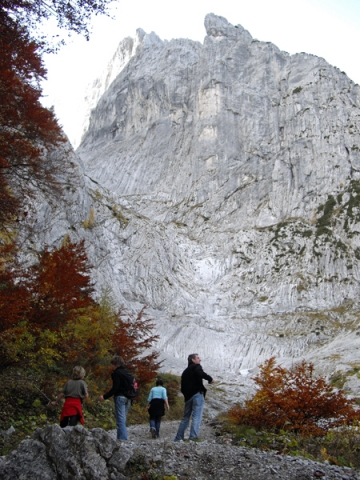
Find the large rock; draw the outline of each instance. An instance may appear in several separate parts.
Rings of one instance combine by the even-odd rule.
[[[67,480],[80,479],[103,480],[110,478],[120,479],[125,478],[122,474],[131,455],[128,450],[122,449],[110,435],[100,428],[89,431],[80,426],[62,429],[55,424],[44,429],[37,430],[32,439],[23,441],[16,450],[6,457],[0,457],[0,479],[5,480],[15,479],[22,480],[54,480],[58,479]]]

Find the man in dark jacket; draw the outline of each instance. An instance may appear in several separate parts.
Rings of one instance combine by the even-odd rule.
[[[117,439],[123,441],[128,439],[126,424],[126,417],[131,404],[131,400],[125,397],[124,393],[127,386],[127,382],[123,372],[127,372],[124,366],[124,360],[119,356],[115,356],[111,359],[111,363],[113,370],[112,375],[113,386],[107,393],[99,397],[99,400],[102,401],[114,396],[116,420],[117,426]]]
[[[214,382],[213,381],[212,377],[204,372],[200,364],[201,360],[198,354],[192,354],[188,356],[188,366],[183,372],[181,378],[181,392],[183,393],[185,401],[184,414],[175,437],[174,441],[184,440],[184,435],[190,421],[190,417],[192,417],[189,440],[193,440],[198,438],[199,431],[202,419],[206,389],[203,384],[203,379],[207,380],[209,384]]]

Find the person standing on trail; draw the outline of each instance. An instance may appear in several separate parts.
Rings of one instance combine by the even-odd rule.
[[[88,397],[87,385],[83,379],[84,379],[86,373],[83,367],[79,366],[73,367],[72,379],[66,382],[61,393],[60,393],[55,401],[50,404],[54,406],[65,396],[65,402],[62,409],[60,419],[60,425],[63,429],[67,426],[76,426],[79,420],[82,425],[84,425],[84,418],[82,408],[83,399]]]
[[[128,439],[126,424],[127,415],[131,404],[131,400],[125,396],[127,385],[127,381],[125,375],[129,373],[125,368],[125,364],[123,358],[117,355],[111,359],[111,364],[113,371],[111,375],[113,383],[112,388],[105,394],[99,397],[100,402],[114,396],[115,409],[117,428],[117,439],[123,441],[127,441]]]
[[[192,418],[189,437],[189,440],[193,440],[198,439],[199,431],[202,419],[205,397],[207,391],[203,384],[203,379],[207,380],[209,384],[213,383],[212,377],[204,372],[200,364],[201,360],[198,354],[190,354],[188,357],[188,366],[183,372],[181,378],[181,392],[183,393],[185,402],[184,410],[184,414],[175,437],[173,441],[179,441],[184,440],[184,435],[190,421],[190,417]]]
[[[163,387],[163,381],[160,379],[156,379],[156,386],[151,389],[147,400],[148,402],[148,410],[150,417],[150,433],[153,438],[159,438],[159,434],[161,422],[161,418],[165,413],[165,404],[169,411],[169,406],[166,388]]]

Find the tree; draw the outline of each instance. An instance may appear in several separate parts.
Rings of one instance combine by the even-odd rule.
[[[20,209],[28,196],[32,194],[34,189],[40,188],[48,193],[60,188],[56,178],[64,162],[56,162],[54,155],[50,161],[47,152],[59,147],[65,139],[53,112],[40,104],[42,91],[40,83],[46,75],[40,53],[52,48],[50,38],[41,34],[40,23],[50,18],[55,18],[60,29],[70,32],[79,33],[89,37],[88,25],[92,14],[106,14],[110,0],[51,0],[51,2],[27,0],[0,0],[0,228],[5,229],[18,218]]]
[[[31,266],[26,273],[28,279],[27,286],[30,293],[30,307],[26,317],[31,325],[52,330],[61,330],[66,323],[75,320],[80,310],[89,307],[93,302],[91,295],[93,291],[93,286],[90,280],[90,267],[84,245],[84,240],[77,244],[66,238],[60,248],[51,251],[47,250],[38,254],[38,262]]]
[[[76,323],[79,313],[95,304],[91,296],[93,289],[89,274],[90,269],[83,241],[78,244],[72,242],[67,238],[58,249],[46,250],[38,255],[38,262],[25,270],[16,264],[12,255],[13,244],[0,248],[2,264],[0,263],[0,362],[2,367],[21,362],[34,368],[44,365],[49,365],[61,360],[69,349],[64,343],[66,339],[67,325]]]
[[[29,35],[25,27],[21,27],[5,12],[1,9],[0,14],[0,191],[0,220],[5,224],[13,222],[17,217],[19,208],[25,198],[31,194],[34,188],[44,188],[50,191],[58,186],[55,179],[59,165],[47,162],[46,152],[60,145],[65,139],[53,113],[42,106],[39,100],[41,96],[40,82],[45,76],[45,70],[36,44],[30,40]]]
[[[116,325],[114,333],[112,337],[112,353],[119,355],[124,359],[126,365],[132,373],[134,373],[140,386],[149,382],[155,377],[162,362],[157,361],[160,352],[152,351],[144,356],[143,353],[149,350],[153,344],[159,337],[153,334],[154,325],[153,320],[145,317],[145,313],[146,307],[143,307],[134,320],[128,317],[124,319],[120,311],[118,312]]]
[[[12,240],[11,242],[0,245],[0,333],[13,327],[26,315],[29,303],[29,292],[22,281],[22,274],[20,266],[16,263],[16,245]]]
[[[63,331],[66,338],[66,344],[65,346],[67,361],[80,364],[86,369],[87,373],[99,378],[105,377],[109,369],[109,362],[110,358],[109,349],[111,349],[112,339],[118,318],[116,313],[115,304],[110,295],[109,288],[104,288],[99,303],[93,302],[90,306],[80,309],[75,320],[68,323]]]
[[[32,31],[32,34],[36,36],[38,44],[47,40],[43,36],[39,38],[39,36],[36,31],[39,25],[45,20],[52,18],[56,20],[57,26],[61,29],[78,34],[84,35],[87,40],[89,39],[89,25],[92,15],[108,15],[109,5],[112,0],[74,0],[70,2],[67,0],[52,0],[48,2],[41,0],[35,2],[31,0],[0,0],[0,6],[3,11],[14,19],[17,24]]]
[[[354,409],[354,400],[346,398],[342,391],[337,391],[322,378],[315,376],[313,364],[303,361],[289,369],[275,365],[275,358],[273,357],[260,366],[260,372],[254,379],[259,388],[254,397],[245,402],[245,407],[237,405],[230,409],[229,415],[234,423],[251,425],[259,428],[266,427],[301,433],[305,435],[322,435],[330,428],[344,424],[350,424],[356,420],[360,420],[360,412]]]

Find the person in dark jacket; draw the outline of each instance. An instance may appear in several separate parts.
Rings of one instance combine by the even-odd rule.
[[[123,358],[119,356],[115,356],[111,359],[111,363],[113,370],[111,377],[113,382],[112,388],[105,394],[99,397],[100,402],[114,396],[115,409],[117,428],[117,439],[123,441],[128,440],[128,435],[126,425],[127,414],[131,404],[131,400],[125,397],[124,393],[127,386],[126,378],[124,376],[124,372],[127,372]]]
[[[209,384],[213,383],[212,377],[204,372],[200,364],[201,360],[198,354],[190,354],[188,357],[188,366],[183,372],[181,378],[181,392],[183,393],[185,402],[184,410],[184,414],[175,437],[174,441],[184,440],[184,435],[190,421],[190,417],[192,418],[189,437],[189,440],[194,440],[198,438],[199,431],[202,419],[205,397],[207,391],[203,384],[203,379],[207,380]]]

